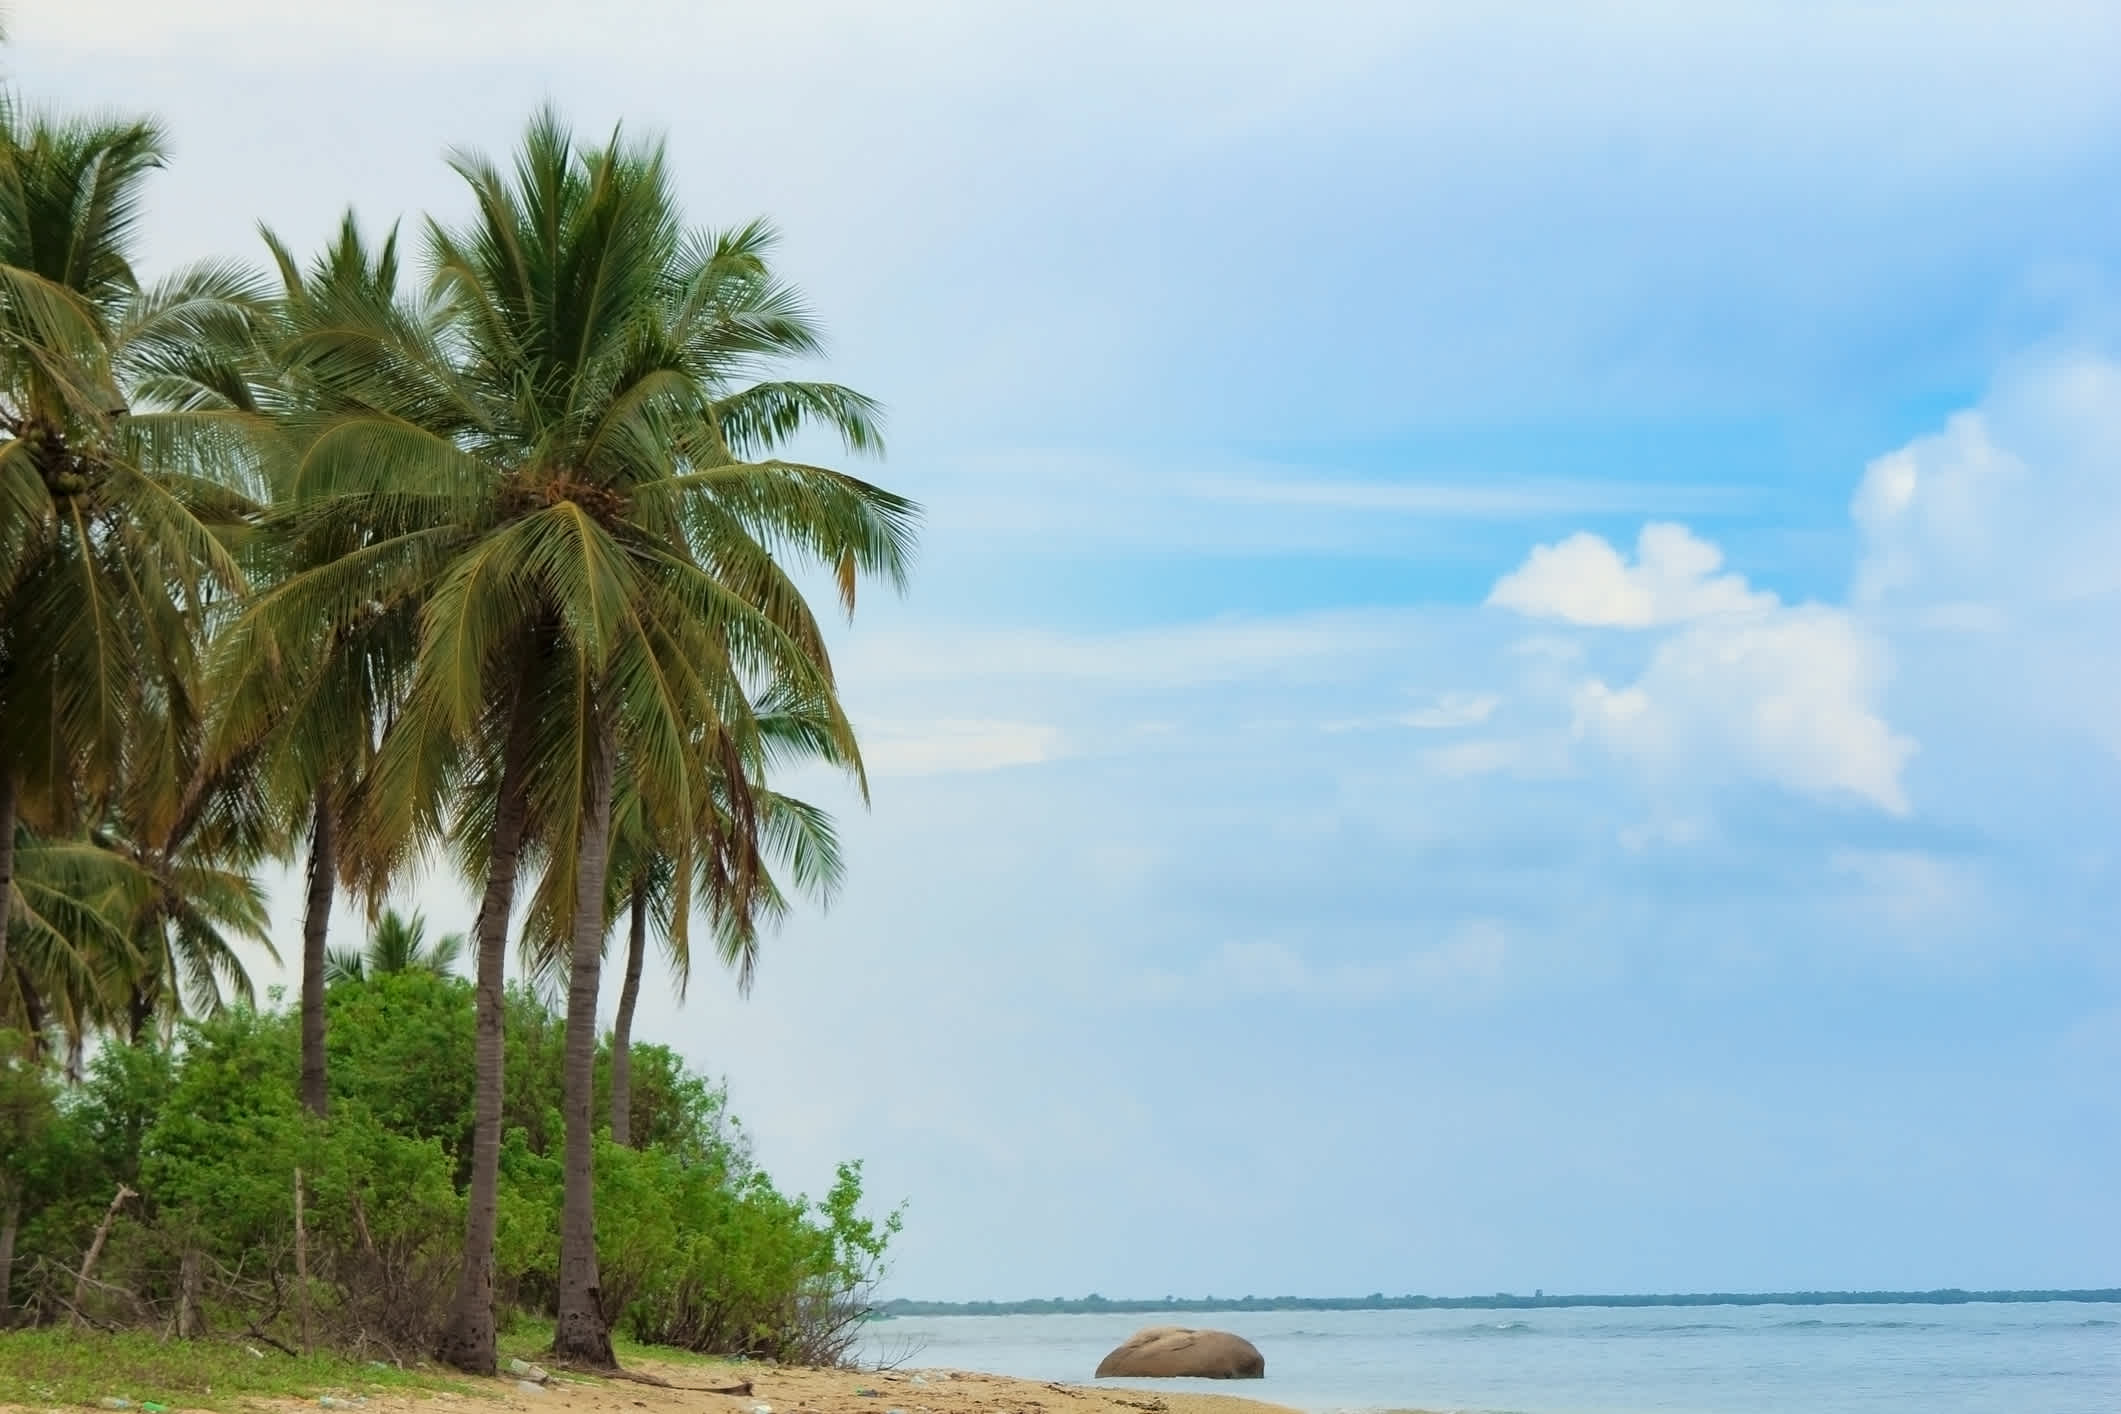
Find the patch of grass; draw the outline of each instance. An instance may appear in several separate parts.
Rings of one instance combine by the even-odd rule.
[[[705,1355],[675,1347],[641,1344],[614,1330],[612,1337],[614,1352],[621,1366],[660,1364],[709,1371],[741,1371],[748,1362],[728,1357]],[[498,1344],[504,1368],[507,1360],[511,1357],[542,1364],[552,1345],[554,1326],[551,1321],[519,1317],[501,1333]],[[742,1379],[742,1374],[736,1373],[731,1378]]]
[[[160,1403],[173,1409],[231,1410],[256,1397],[314,1400],[329,1393],[343,1397],[410,1391],[481,1392],[433,1367],[404,1370],[323,1353],[291,1357],[268,1347],[247,1345],[241,1340],[163,1340],[144,1332],[76,1333],[58,1328],[0,1333],[0,1404],[40,1408],[92,1405],[105,1398]]]

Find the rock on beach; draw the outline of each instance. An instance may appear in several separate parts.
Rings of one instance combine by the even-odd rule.
[[[1186,1377],[1220,1379],[1263,1378],[1265,1371],[1264,1357],[1249,1341],[1228,1332],[1165,1326],[1142,1329],[1105,1357],[1096,1370],[1096,1377],[1147,1378],[1173,1378]]]

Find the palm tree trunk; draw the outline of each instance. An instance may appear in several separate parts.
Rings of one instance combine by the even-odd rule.
[[[23,1005],[27,1055],[32,1061],[39,1058],[45,1053],[45,1033],[49,1018],[43,997],[39,994],[36,983],[26,968],[18,964],[14,970]]]
[[[503,1021],[506,944],[527,810],[525,778],[531,741],[532,710],[520,696],[513,707],[503,758],[487,884],[476,923],[475,1044],[475,1089],[472,1158],[467,1195],[466,1235],[452,1313],[437,1352],[444,1362],[470,1373],[492,1375],[497,1369],[493,1252],[497,1223],[498,1177],[504,1085]]]
[[[631,893],[628,958],[615,1020],[611,1057],[610,1131],[613,1143],[630,1147],[630,1034],[643,971],[646,935],[647,896],[644,885],[637,883]]]
[[[553,1355],[563,1362],[610,1368],[616,1362],[600,1300],[594,1211],[593,1096],[600,968],[606,927],[605,886],[609,847],[614,744],[609,721],[596,724],[581,824],[564,1055],[562,1111],[565,1123],[559,1290]]]
[[[4,975],[7,956],[7,926],[12,914],[13,881],[15,861],[15,830],[17,811],[17,788],[13,773],[0,768],[0,975]]]
[[[300,1099],[303,1105],[320,1119],[327,1114],[328,1082],[326,1061],[325,974],[327,932],[334,891],[336,866],[333,812],[326,791],[320,788],[315,797],[303,942],[300,1017],[301,1047]]]
[[[10,1190],[4,1214],[0,1214],[0,1330],[8,1329],[12,1325],[11,1272],[18,1231],[22,1201],[19,1191]]]
[[[133,985],[128,1007],[128,1033],[130,1045],[138,1047],[148,1038],[150,1026],[154,1018],[155,996],[145,982]]]

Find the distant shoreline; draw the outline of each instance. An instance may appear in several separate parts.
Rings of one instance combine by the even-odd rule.
[[[2050,1302],[2121,1303],[2121,1287],[2103,1289],[1970,1291],[1966,1290],[1660,1294],[1656,1295],[1522,1295],[1499,1293],[1484,1296],[1438,1297],[1416,1295],[1312,1298],[1292,1297],[1108,1299],[1094,1294],[1081,1299],[1041,1299],[1007,1302],[951,1302],[898,1299],[877,1303],[871,1317],[1097,1314],[1408,1310],[1449,1309],[1500,1310],[1657,1307],[1883,1305],[1943,1305]]]

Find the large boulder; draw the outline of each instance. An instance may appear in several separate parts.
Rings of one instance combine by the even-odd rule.
[[[1265,1372],[1264,1357],[1251,1343],[1232,1333],[1165,1326],[1142,1329],[1105,1357],[1096,1370],[1096,1377],[1147,1378],[1189,1377],[1218,1379],[1262,1378]]]

